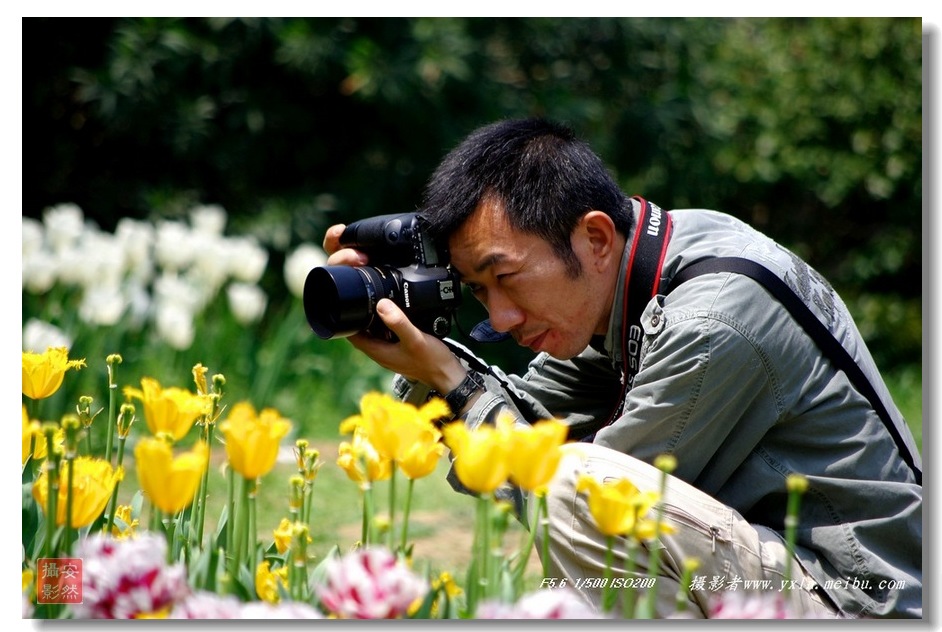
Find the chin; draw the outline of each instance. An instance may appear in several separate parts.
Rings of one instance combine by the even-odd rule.
[[[581,354],[589,345],[590,339],[573,343],[570,341],[557,339],[547,342],[542,350],[553,358],[563,361],[569,360]]]
[[[578,350],[567,348],[561,349],[549,348],[545,348],[541,351],[556,359],[563,361],[569,360],[581,353],[584,347]]]

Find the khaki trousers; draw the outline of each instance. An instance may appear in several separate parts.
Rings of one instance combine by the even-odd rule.
[[[790,611],[804,617],[836,617],[836,610],[814,581],[793,557],[790,583],[782,587],[788,553],[783,539],[771,529],[748,523],[739,513],[679,479],[669,475],[663,499],[664,521],[674,527],[675,533],[661,536],[658,544],[646,544],[636,549],[633,574],[626,574],[627,555],[625,538],[617,537],[614,548],[614,577],[632,579],[640,585],[648,573],[651,546],[659,546],[659,563],[655,586],[657,596],[655,618],[665,618],[677,613],[677,594],[684,591],[681,585],[684,559],[695,558],[700,563],[693,575],[684,613],[686,617],[705,618],[721,591],[748,592],[765,579],[772,583],[764,586],[784,596]],[[653,466],[614,450],[590,443],[572,443],[562,447],[565,453],[547,495],[549,522],[549,562],[543,586],[564,584],[576,589],[589,605],[601,613],[607,549],[606,538],[598,530],[588,508],[586,493],[575,491],[579,474],[586,473],[600,482],[627,477],[640,491],[659,491],[663,474]],[[628,591],[616,588],[617,600],[611,614],[622,614],[620,599]],[[635,591],[636,599],[643,599],[647,590]],[[537,528],[537,541],[542,540],[542,529]],[[648,517],[656,517],[653,509]]]

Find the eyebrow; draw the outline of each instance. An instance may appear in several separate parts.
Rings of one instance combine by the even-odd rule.
[[[507,259],[506,255],[502,253],[492,253],[480,261],[474,268],[474,273],[480,273],[490,267]]]

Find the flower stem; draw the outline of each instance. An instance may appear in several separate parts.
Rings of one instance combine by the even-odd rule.
[[[117,385],[113,380],[113,375],[112,364],[108,363],[109,393],[109,406],[108,423],[106,437],[105,459],[110,463],[112,454],[113,444],[113,437],[115,433],[116,419],[116,399]]]
[[[676,611],[679,613],[685,612],[688,606],[690,590],[693,572],[699,567],[699,560],[695,558],[688,558],[684,560],[681,582],[676,597]]]
[[[391,475],[389,481],[389,505],[388,509],[389,523],[387,531],[387,546],[391,552],[394,550],[393,542],[394,540],[394,521],[396,505],[396,498],[397,466],[393,462]]]
[[[175,562],[176,557],[174,539],[175,541],[175,527],[177,522],[180,518],[179,512],[178,515],[165,517],[162,520],[165,530],[167,542],[167,563],[171,565]]]
[[[481,597],[485,599],[489,597],[493,589],[489,584],[489,561],[491,541],[491,525],[490,510],[492,502],[492,498],[490,494],[482,494],[479,500],[479,504],[481,528],[481,542],[478,553],[479,554],[480,566],[479,584],[482,588]]]
[[[414,487],[414,479],[410,478],[408,480],[404,509],[402,529],[401,533],[400,550],[404,555],[406,551],[408,540],[408,525],[410,513],[411,503]]]
[[[614,557],[614,543],[615,537],[611,535],[606,535],[606,549],[604,579],[603,596],[602,605],[604,613],[608,613],[613,609],[615,593],[612,586]]]
[[[474,617],[479,601],[486,596],[482,591],[486,582],[487,574],[486,558],[488,554],[487,545],[489,538],[488,527],[489,519],[488,512],[491,499],[489,494],[483,493],[478,496],[476,508],[474,537],[472,543],[472,560],[468,570],[467,591],[467,614],[470,618]]]
[[[255,553],[256,545],[258,541],[256,513],[257,512],[256,503],[258,484],[258,479],[246,479],[247,491],[248,517],[248,528],[246,548],[247,559],[250,563],[250,568],[255,567]]]
[[[240,488],[238,501],[236,509],[234,538],[233,545],[233,569],[231,574],[233,578],[237,577],[247,550],[248,526],[249,517],[248,514],[248,488],[249,482],[246,478],[241,477],[239,483]]]
[[[308,482],[305,487],[303,494],[304,501],[302,514],[304,523],[308,525],[310,531],[313,531],[314,525],[312,524],[313,492],[313,482]]]
[[[787,482],[788,499],[785,520],[785,536],[787,552],[786,563],[784,574],[784,579],[787,586],[792,577],[793,561],[797,537],[797,528],[799,521],[799,512],[801,496],[807,489],[807,480],[803,475],[793,474],[788,477]]]
[[[537,530],[543,527],[543,538],[541,554],[541,563],[544,575],[547,573],[548,547],[547,541],[548,535],[548,521],[544,522],[541,516],[547,511],[545,494],[535,494],[536,504],[533,519],[530,523],[529,533],[516,566],[513,571],[515,598],[522,595],[524,586],[524,576],[535,542]]]
[[[630,535],[626,537],[627,559],[625,573],[630,582],[633,578],[636,565],[636,555],[638,548],[638,541]],[[636,588],[632,585],[627,587],[624,594],[623,607],[623,616],[626,620],[635,618]]]
[[[228,513],[226,531],[226,550],[230,564],[230,568],[229,573],[231,578],[235,578],[235,542],[234,531],[236,518],[235,511],[235,470],[230,466],[227,471],[227,503]]]
[[[235,538],[234,546],[236,555],[236,560],[235,569],[237,574],[245,555],[247,549],[248,511],[248,487],[249,483],[247,479],[242,477],[240,481],[240,490],[237,510]]]
[[[67,553],[71,551],[72,525],[73,504],[74,500],[73,496],[74,484],[74,458],[66,456],[66,464],[68,468],[67,479],[66,502],[65,530],[63,540],[64,549]]]
[[[374,510],[373,487],[368,481],[363,484],[363,495],[364,507],[363,524],[362,541],[364,546],[371,545],[372,541]]]
[[[108,518],[103,527],[103,532],[107,534],[112,532],[117,505],[117,501],[119,492],[119,487],[121,481],[119,477],[115,485],[109,505],[108,514]],[[119,438],[117,457],[117,468],[121,468],[123,464],[123,460],[126,440],[126,436]]]
[[[206,439],[209,453],[200,485],[198,498],[196,539],[198,547],[202,547],[203,540],[207,497],[208,493],[209,471],[212,458],[212,443],[214,431],[214,424],[206,423]]]
[[[47,479],[46,535],[44,546],[44,557],[55,557],[56,553],[54,544],[57,516],[57,506],[59,483],[58,460],[53,451],[53,431],[49,430],[46,432],[47,450],[47,455],[45,464]]]
[[[541,517],[540,522],[543,532],[541,556],[541,563],[544,573],[549,569],[549,527],[548,504],[544,494],[541,498],[539,508]]]
[[[658,544],[664,512],[664,500],[669,473],[669,469],[664,468],[661,473],[659,496],[654,527],[653,545],[649,547],[649,566],[647,576],[651,579],[650,586],[647,587],[645,597],[641,608],[637,617],[647,619],[653,618],[656,611],[657,588],[656,584],[659,571],[659,560],[660,548]]]

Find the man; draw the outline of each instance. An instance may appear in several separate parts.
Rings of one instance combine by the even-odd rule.
[[[523,423],[550,417],[565,420],[581,440],[570,445],[548,495],[551,518],[551,575],[575,584],[604,575],[605,545],[575,484],[581,472],[603,480],[626,477],[641,489],[657,489],[661,474],[650,465],[659,454],[672,454],[678,463],[664,495],[665,517],[677,532],[661,538],[656,614],[671,615],[685,559],[696,558],[706,581],[690,592],[688,612],[704,617],[714,588],[742,589],[741,581],[771,580],[778,590],[788,565],[794,583],[784,587],[793,603],[809,616],[876,617],[922,617],[922,514],[921,462],[913,437],[891,399],[865,345],[840,298],[815,271],[777,243],[726,214],[695,209],[664,212],[640,198],[628,198],[616,185],[598,157],[568,129],[545,120],[507,120],[478,129],[447,155],[429,182],[422,211],[435,238],[448,243],[453,269],[489,311],[484,333],[505,333],[537,353],[524,376],[508,376],[495,367],[485,370],[455,347],[416,329],[392,301],[382,299],[375,310],[400,341],[393,344],[358,333],[351,342],[381,365],[409,379],[411,390],[401,395],[421,399],[432,389],[447,396],[456,414],[472,427],[508,412]],[[701,260],[732,256],[759,264],[788,285],[848,353],[878,396],[869,400],[768,289],[748,275],[723,270],[701,274],[672,287],[680,271]],[[788,475],[806,477],[793,561],[783,541]],[[323,243],[332,264],[365,265],[363,253],[338,248],[341,225],[330,228]],[[654,289],[638,292],[642,251],[652,238],[658,240],[645,264]],[[584,599],[598,606],[600,589],[582,588]],[[618,572],[624,574],[624,546],[616,546]],[[882,420],[871,401],[878,398],[889,412]],[[648,557],[643,550],[637,572],[644,574]]]

